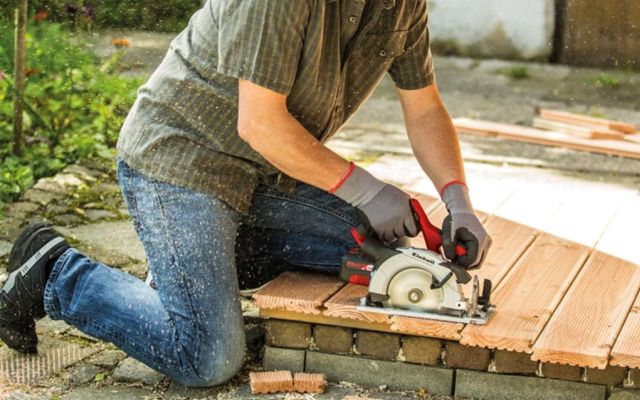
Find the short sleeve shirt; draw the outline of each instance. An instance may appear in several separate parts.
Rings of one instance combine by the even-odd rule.
[[[196,190],[217,197],[239,212],[248,212],[256,185],[262,181],[286,191],[296,183],[278,171],[239,137],[237,130],[238,108],[238,79],[247,80],[287,96],[287,109],[313,136],[322,141],[331,137],[363,103],[387,72],[400,89],[417,89],[430,85],[434,78],[429,42],[426,0],[208,0],[202,9],[194,14],[185,30],[173,40],[163,61],[142,88],[122,128],[118,144],[118,153],[129,165],[151,178]]]

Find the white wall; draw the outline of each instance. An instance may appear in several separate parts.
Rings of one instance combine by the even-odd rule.
[[[554,25],[554,0],[429,0],[429,24],[432,42],[436,50],[445,48],[461,55],[519,59],[545,59],[551,54]]]

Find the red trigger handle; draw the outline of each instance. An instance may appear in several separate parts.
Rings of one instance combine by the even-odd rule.
[[[426,248],[439,253],[442,245],[442,231],[431,223],[418,200],[414,198],[410,198],[410,204],[414,218],[425,239]],[[466,250],[463,245],[458,244],[456,247],[456,254],[459,256],[466,256]]]

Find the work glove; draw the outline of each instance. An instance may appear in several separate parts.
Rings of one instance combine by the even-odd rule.
[[[352,163],[346,175],[336,187],[329,191],[361,211],[361,215],[376,233],[380,240],[386,243],[390,243],[400,238],[407,236],[415,237],[418,233],[418,228],[414,220],[409,200],[410,198],[408,194],[394,186],[380,181],[368,172]]]
[[[480,268],[493,240],[490,237],[475,214],[470,201],[467,187],[462,183],[453,183],[447,185],[442,193],[442,198],[449,213],[443,222],[442,237],[445,256],[451,261],[468,269]],[[456,255],[456,247],[460,243],[466,250],[466,254],[461,256]]]

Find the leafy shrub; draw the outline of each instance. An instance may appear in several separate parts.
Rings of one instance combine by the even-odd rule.
[[[103,66],[79,44],[72,43],[67,32],[58,24],[42,23],[31,26],[27,35],[27,77],[25,91],[24,131],[26,142],[23,156],[19,158],[12,155],[12,121],[13,85],[11,53],[13,46],[12,25],[0,22],[0,70],[6,71],[6,75],[0,82],[0,203],[12,200],[40,177],[53,174],[68,164],[87,158],[111,159],[121,124],[135,98],[135,91],[141,82],[137,79],[120,76],[114,68],[118,63],[110,59]]]
[[[82,28],[89,26],[104,27],[123,27],[144,30],[175,32],[182,30],[186,25],[190,17],[201,5],[200,0],[123,0],[119,1],[107,0],[30,0],[31,16],[40,11],[45,11],[47,16],[50,20],[71,25]],[[7,4],[0,6],[3,15],[12,15],[16,0],[10,0]]]

